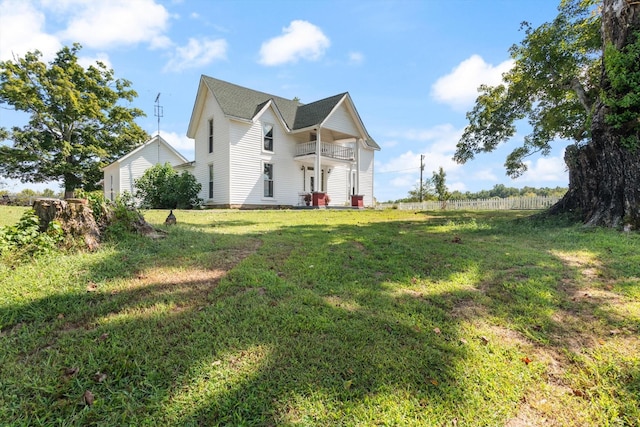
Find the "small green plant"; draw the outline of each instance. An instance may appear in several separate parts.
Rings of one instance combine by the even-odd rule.
[[[16,225],[0,227],[0,254],[1,258],[18,260],[30,256],[34,256],[52,252],[57,250],[58,246],[64,239],[64,233],[60,224],[56,221],[51,221],[48,226],[47,230],[43,232],[40,229],[40,220],[33,210],[28,210],[22,216]]]
[[[118,196],[114,202],[105,205],[103,222],[106,240],[115,240],[124,238],[135,230],[134,224],[138,223],[143,220],[141,213],[137,210],[135,200],[132,194],[126,191]]]
[[[90,191],[86,191],[81,189],[76,192],[76,197],[87,199],[90,207],[92,210],[95,221],[100,225],[106,224],[108,208],[110,202],[104,197],[104,193],[100,190]]]

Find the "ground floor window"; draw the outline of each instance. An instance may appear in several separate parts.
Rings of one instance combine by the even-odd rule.
[[[208,168],[209,172],[208,191],[208,198],[211,199],[213,198],[213,191],[214,173],[213,164],[209,164]]]
[[[273,197],[274,193],[273,172],[273,164],[269,163],[264,163],[264,170],[263,174],[264,180],[264,197]]]

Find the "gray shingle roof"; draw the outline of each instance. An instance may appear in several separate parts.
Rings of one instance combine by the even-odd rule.
[[[203,80],[210,89],[225,114],[226,115],[243,119],[251,120],[255,115],[269,100],[273,100],[288,126],[292,130],[297,109],[300,104],[299,102],[261,92],[216,79],[207,76],[203,76]]]
[[[347,93],[343,93],[337,95],[307,104],[298,107],[296,115],[293,129],[301,129],[319,124],[327,117],[338,103]]]
[[[301,129],[322,123],[340,101],[347,93],[340,94],[307,104],[258,91],[203,75],[202,79],[212,92],[225,115],[242,119],[251,120],[266,104],[270,99],[274,103],[290,130]],[[376,149],[380,148],[368,134],[367,144],[371,147]]]

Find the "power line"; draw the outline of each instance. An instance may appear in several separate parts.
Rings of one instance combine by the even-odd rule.
[[[414,167],[412,168],[400,170],[391,171],[377,172],[376,173],[376,174],[393,173],[408,171],[419,169],[419,168]]]

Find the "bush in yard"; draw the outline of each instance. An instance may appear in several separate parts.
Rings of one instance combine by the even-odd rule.
[[[15,261],[29,256],[33,256],[51,252],[57,249],[58,245],[64,240],[64,233],[60,224],[56,221],[51,221],[48,225],[46,232],[40,232],[40,219],[33,210],[28,210],[22,216],[18,223],[13,226],[6,226],[0,227],[0,258],[4,261]]]
[[[136,197],[142,201],[142,207],[146,208],[161,209],[189,209],[200,205],[202,200],[197,196],[202,187],[191,173],[184,171],[179,175],[168,162],[163,165],[156,165],[147,170],[142,177],[135,181],[136,190]]]

